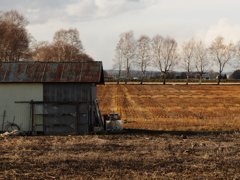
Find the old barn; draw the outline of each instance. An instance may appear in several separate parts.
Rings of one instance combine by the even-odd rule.
[[[97,84],[104,84],[103,69],[102,62],[93,62],[28,62],[6,63],[0,63],[0,126],[2,131],[10,130],[17,128],[23,131],[33,134],[58,135],[81,135],[94,133],[95,127],[101,127],[102,125],[101,117],[97,101]]]

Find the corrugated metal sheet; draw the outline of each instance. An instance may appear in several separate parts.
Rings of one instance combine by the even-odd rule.
[[[44,108],[48,113],[43,115],[44,130],[44,134],[49,135],[77,135],[75,134],[82,135],[89,134],[89,104],[87,103],[81,102],[83,103],[80,102],[72,104],[58,103],[52,103],[43,104]]]
[[[61,114],[64,119],[66,130],[67,131],[63,131],[62,126],[57,125],[62,123],[61,118],[57,118],[53,116],[44,117],[44,125],[50,125],[45,127],[45,134],[59,134],[61,131],[61,135],[71,134],[75,134],[75,133],[83,135],[85,134],[89,134],[89,130],[91,122],[90,120],[93,116],[92,111],[92,104],[93,98],[92,93],[92,89],[96,89],[96,86],[88,83],[67,83],[69,84],[63,83],[64,84],[58,83],[45,83],[43,86],[44,98],[43,98],[45,102],[78,102],[77,106],[73,105],[61,104],[54,104],[54,107],[50,105],[47,107],[45,107],[49,113]],[[76,114],[76,122],[78,123],[74,124],[73,116],[68,116],[68,114]],[[96,94],[93,96],[96,97]]]
[[[94,62],[59,62],[61,63],[55,62],[28,62],[6,63],[0,63],[0,82],[4,83],[7,82],[35,82],[33,83],[42,82],[87,82],[100,83],[100,84],[104,83],[103,72],[102,62],[96,61]]]
[[[91,92],[91,90],[92,84],[88,83],[67,83],[69,84],[63,83],[44,83],[43,87],[44,99],[42,100],[47,101],[53,101],[57,102],[70,101],[75,101],[88,102],[92,101]]]
[[[0,84],[0,127],[1,127],[0,131],[2,130],[3,116],[5,110],[6,114],[4,122],[4,129],[8,122],[12,123],[13,122],[21,127],[21,130],[26,131],[30,131],[31,129],[31,117],[30,104],[28,103],[14,103],[17,101],[32,101],[30,100],[42,101],[43,99],[43,85],[40,83],[31,84],[27,83],[16,83],[18,84],[12,83],[8,83],[4,84]]]

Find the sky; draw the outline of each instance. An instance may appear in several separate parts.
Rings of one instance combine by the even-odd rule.
[[[173,38],[177,41],[180,49],[182,43],[187,41],[193,37],[202,40],[208,45],[219,35],[224,37],[226,43],[231,41],[235,43],[240,40],[240,13],[239,9],[240,5],[240,0],[9,0],[0,0],[0,11],[16,10],[22,14],[28,19],[29,23],[27,27],[28,32],[38,41],[47,41],[52,42],[53,37],[55,32],[61,29],[75,28],[79,31],[80,37],[86,53],[90,55],[95,61],[102,61],[104,69],[112,69],[116,46],[119,40],[119,34],[133,30],[136,39],[145,34],[151,38],[156,35],[169,36]]]

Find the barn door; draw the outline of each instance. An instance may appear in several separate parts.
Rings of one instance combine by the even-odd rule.
[[[45,113],[44,114],[43,120],[44,126],[44,134],[49,135],[73,135],[77,134],[77,124],[76,117],[77,119],[76,109],[76,105],[74,104],[60,104],[55,103],[51,104],[47,103],[49,104],[43,104],[44,110],[47,112]]]
[[[35,135],[36,134],[38,130],[37,130],[39,126],[41,126],[45,135],[85,135],[89,134],[90,130],[89,131],[90,124],[89,120],[91,115],[88,110],[89,107],[87,102],[71,102],[67,103],[55,102],[35,102],[31,101],[33,114],[32,117],[32,131]],[[40,123],[37,121],[40,119]]]
[[[88,102],[82,102],[78,103],[78,115],[77,130],[79,135],[85,135],[89,134],[89,118],[88,107],[89,107],[87,103]]]

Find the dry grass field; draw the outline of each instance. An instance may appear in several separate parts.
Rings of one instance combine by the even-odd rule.
[[[239,131],[240,101],[240,86],[226,85],[216,86],[205,85],[201,86],[195,85],[188,86],[182,85],[103,85],[98,87],[98,98],[102,114],[120,113],[125,121],[124,127],[129,128],[120,134],[79,136],[38,136],[0,137],[0,180],[36,179],[43,180],[48,179],[73,180],[90,180],[97,179],[104,180],[109,179],[118,180],[142,180],[151,179],[176,180],[189,179],[193,180],[204,179],[224,179],[235,180],[240,179],[240,135]],[[138,130],[133,130],[131,128],[156,130],[158,131]],[[230,132],[218,132],[220,131],[232,131]]]
[[[24,137],[0,137],[0,180],[21,180],[30,179],[46,180],[56,179],[69,180],[73,179],[80,180],[88,180],[99,179],[104,180],[108,179],[115,180],[144,180],[149,179],[178,180],[187,179],[191,180],[204,179],[219,180],[224,179],[240,179],[240,133],[225,134],[213,134],[209,133],[195,134],[184,134],[184,136],[170,133],[157,133],[153,134],[143,133],[138,134],[134,134],[87,136],[40,136],[36,137],[32,136]]]
[[[190,86],[182,85],[103,85],[98,87],[98,98],[102,114],[116,113],[121,115],[123,120],[126,120],[124,124],[124,128],[150,129],[153,130],[176,131],[240,131],[240,86],[236,85],[200,85],[188,85]]]

